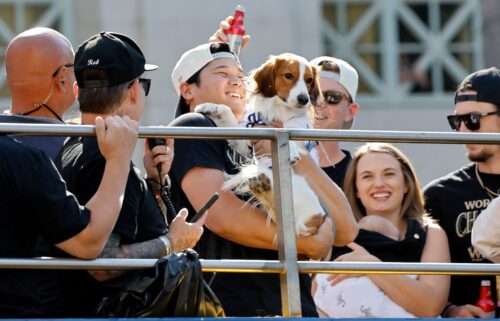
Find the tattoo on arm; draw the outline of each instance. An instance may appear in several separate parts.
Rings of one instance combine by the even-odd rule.
[[[99,258],[159,258],[165,254],[165,247],[162,241],[157,238],[143,242],[124,245],[120,245],[120,236],[116,234],[112,234],[108,240]],[[103,281],[117,277],[127,271],[119,270],[92,270],[88,272],[99,281]]]

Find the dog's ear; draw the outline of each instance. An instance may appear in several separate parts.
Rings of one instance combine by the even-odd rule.
[[[318,70],[315,66],[311,66],[313,75],[313,81],[311,85],[309,87],[309,94],[311,103],[316,107],[317,101],[321,93],[320,92],[319,81]]]
[[[252,72],[252,78],[255,83],[255,87],[256,91],[255,94],[260,94],[265,97],[273,97],[275,94],[275,79],[276,57],[271,55],[265,63]]]

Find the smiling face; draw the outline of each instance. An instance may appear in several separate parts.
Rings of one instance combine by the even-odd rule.
[[[360,157],[357,164],[355,181],[357,197],[365,208],[367,215],[375,214],[388,218],[400,218],[402,205],[405,194],[408,190],[400,163],[396,158],[389,154],[381,152],[370,152]]]
[[[195,83],[189,84],[189,89],[187,95],[182,94],[189,102],[191,109],[200,104],[205,103],[223,104],[229,106],[236,116],[243,115],[245,108],[245,86],[243,81],[244,77],[244,73],[239,64],[236,60],[229,58],[221,58],[212,61],[204,67],[200,74],[200,78],[199,85]]]
[[[320,77],[320,88],[323,93],[318,99],[315,110],[314,127],[320,129],[341,129],[344,127],[344,123],[352,121],[356,115],[357,109],[357,104],[353,103],[348,99],[349,95],[346,89],[337,81],[324,77]],[[342,99],[337,103],[325,101],[325,94],[335,94],[337,93],[341,94]]]

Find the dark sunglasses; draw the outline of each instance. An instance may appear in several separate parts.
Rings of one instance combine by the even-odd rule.
[[[481,117],[500,114],[500,110],[487,113],[471,113],[460,115],[451,115],[447,116],[448,121],[451,127],[454,131],[458,131],[460,127],[462,121],[463,121],[467,129],[474,131],[480,129],[480,121]]]
[[[138,80],[139,82],[142,86],[144,90],[145,94],[145,96],[147,96],[150,90],[151,83],[151,79],[139,78]],[[128,88],[131,88],[133,84],[133,80],[128,86]]]
[[[347,95],[343,93],[338,91],[334,91],[330,90],[331,91],[324,91],[322,92],[323,98],[326,103],[330,105],[336,105],[340,103],[343,99],[347,100],[350,103],[352,103],[352,99]]]
[[[73,63],[69,63],[58,67],[52,74],[52,78],[56,77],[56,76],[61,69],[63,68],[67,68],[74,67],[74,64]]]

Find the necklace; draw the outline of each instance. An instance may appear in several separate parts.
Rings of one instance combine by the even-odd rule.
[[[43,107],[44,107],[51,113],[62,123],[64,123],[64,120],[51,108],[46,104],[45,103],[41,103],[34,106],[36,107],[28,111],[22,113],[21,115],[26,116],[31,114],[37,111]]]
[[[485,185],[482,180],[479,174],[478,168],[478,164],[476,162],[475,169],[475,174],[479,184],[490,196],[494,197],[498,197],[500,194],[500,193],[496,193],[494,192]]]
[[[321,141],[317,141],[318,145],[322,151],[326,159],[333,168],[335,168],[335,165],[334,164],[329,157]]]

